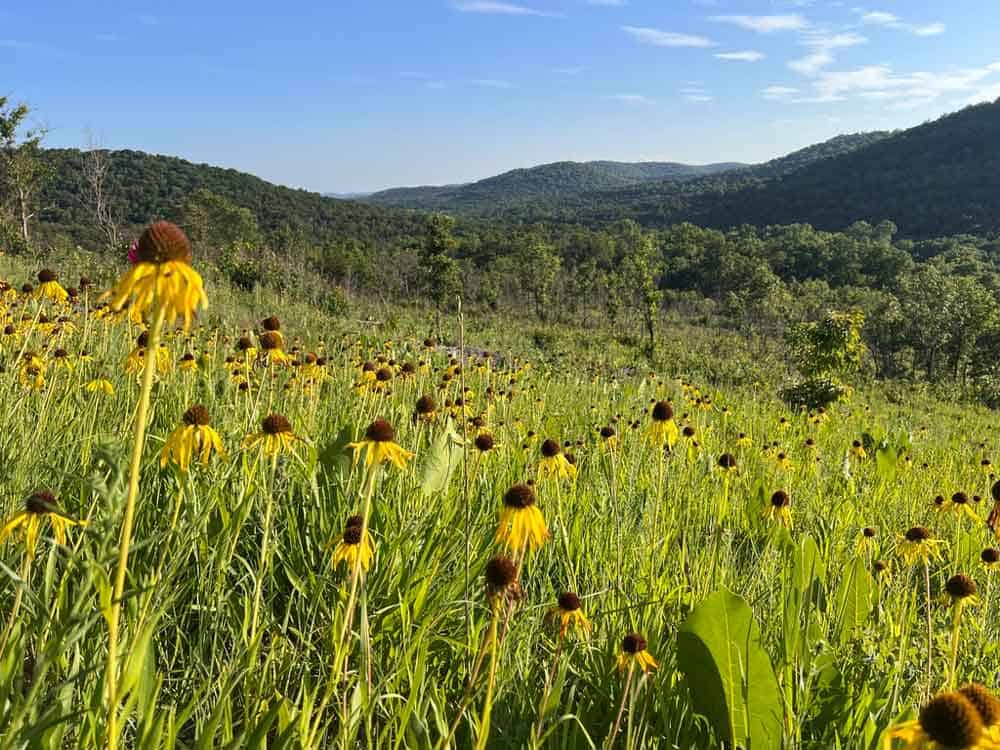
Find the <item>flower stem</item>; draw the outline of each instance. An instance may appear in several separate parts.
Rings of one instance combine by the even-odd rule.
[[[496,675],[498,645],[497,640],[497,607],[495,604],[489,637],[490,647],[490,668],[485,699],[476,743],[475,750],[484,750],[489,738],[490,720],[492,709],[494,687]]]
[[[619,731],[627,700],[629,696],[635,667],[634,661],[630,660],[627,676],[618,712],[614,723],[606,741],[605,748],[612,748]]]
[[[118,645],[122,598],[127,574],[127,566],[134,523],[136,502],[138,495],[141,465],[153,380],[156,369],[160,335],[164,319],[164,309],[157,304],[146,349],[143,373],[133,432],[133,447],[128,488],[119,544],[118,558],[111,601],[111,609],[107,616],[109,637],[108,651],[104,678],[107,696],[107,721],[106,744],[108,750],[116,750],[119,738],[118,717]]]
[[[964,600],[960,599],[954,604],[954,612],[952,633],[951,640],[951,654],[948,683],[948,689],[954,689],[957,684],[957,664],[959,647],[961,619],[964,607]]]

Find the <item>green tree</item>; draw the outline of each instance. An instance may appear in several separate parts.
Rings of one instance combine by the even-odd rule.
[[[236,245],[253,245],[259,242],[260,234],[255,215],[248,208],[240,207],[230,199],[206,189],[200,188],[192,193],[184,203],[181,222],[196,247],[215,250]]]
[[[849,389],[841,383],[841,379],[860,369],[866,350],[861,334],[865,316],[859,311],[840,312],[831,310],[823,319],[791,326],[786,333],[786,347],[789,358],[804,379],[783,392],[784,398],[794,405],[804,405],[811,408],[823,406],[845,395]]]
[[[28,128],[26,120],[31,110],[26,104],[10,105],[7,97],[0,96],[0,205],[4,206],[8,215],[13,216],[19,227],[22,239],[27,244],[30,240],[30,224],[37,214],[36,199],[41,188],[51,175],[49,165],[42,157],[41,144],[47,131],[40,127]]]

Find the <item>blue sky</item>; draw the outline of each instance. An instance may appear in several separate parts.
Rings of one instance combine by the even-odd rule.
[[[0,92],[29,102],[50,131],[50,145],[83,146],[88,129],[106,147],[141,149],[244,170],[276,182],[321,191],[363,191],[391,186],[468,181],[522,166],[560,160],[762,161],[843,132],[907,127],[976,101],[1000,98],[1000,3],[881,0],[870,5],[820,0],[335,0],[316,1],[178,0],[168,3],[36,0],[0,9]]]

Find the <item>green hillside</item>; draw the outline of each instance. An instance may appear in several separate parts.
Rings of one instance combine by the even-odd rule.
[[[371,195],[363,200],[381,205],[465,213],[487,213],[506,206],[518,206],[534,200],[560,198],[584,192],[624,187],[659,180],[684,180],[723,172],[745,166],[737,163],[724,163],[695,166],[668,162],[649,162],[631,163],[608,161],[578,162],[562,161],[529,168],[517,169],[469,184],[388,189]]]
[[[159,217],[177,220],[185,202],[197,189],[207,190],[251,211],[264,234],[291,229],[319,242],[335,238],[353,238],[379,244],[393,242],[404,236],[422,231],[423,222],[412,213],[323,196],[318,193],[284,187],[236,170],[194,163],[179,158],[128,150],[108,151],[112,195],[116,212],[126,224],[137,226]],[[46,183],[40,202],[44,208],[41,219],[49,231],[62,231],[84,244],[98,242],[87,233],[92,221],[85,200],[84,153],[76,149],[50,149],[43,152],[54,177]]]

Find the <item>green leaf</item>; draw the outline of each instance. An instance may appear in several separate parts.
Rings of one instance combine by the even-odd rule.
[[[850,566],[848,573],[842,580],[836,596],[838,621],[837,622],[837,636],[840,643],[848,640],[854,631],[865,623],[870,615],[874,604],[872,593],[875,584],[863,559],[857,557]]]
[[[705,716],[719,738],[733,747],[742,747],[748,750],[771,750],[781,747],[783,723],[782,698],[770,660],[761,643],[760,633],[748,604],[740,597],[724,589],[719,589],[695,608],[681,626],[678,637],[678,666],[686,676],[695,711]]]
[[[462,462],[464,454],[463,440],[454,430],[451,420],[449,419],[445,429],[435,437],[427,453],[420,470],[420,484],[422,492],[426,495],[430,495],[445,491],[456,468]]]

